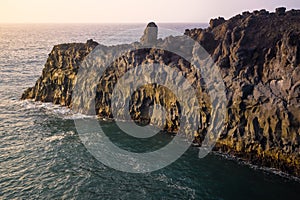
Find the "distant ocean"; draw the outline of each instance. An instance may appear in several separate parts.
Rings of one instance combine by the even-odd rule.
[[[219,155],[211,154],[203,159],[199,159],[197,149],[191,147],[178,161],[163,169],[151,173],[141,174],[131,174],[117,171],[107,167],[93,157],[86,149],[82,143],[76,131],[72,117],[67,109],[47,103],[24,101],[19,100],[23,91],[27,88],[33,86],[40,75],[49,53],[55,44],[75,42],[85,42],[90,38],[102,44],[111,45],[138,41],[141,36],[146,24],[4,24],[0,24],[0,199],[140,199],[274,199],[299,199],[300,182],[291,178],[274,173],[269,169],[259,169]],[[159,37],[183,34],[185,29],[204,27],[208,24],[158,24],[160,30]],[[118,130],[108,122],[103,125],[114,135]]]

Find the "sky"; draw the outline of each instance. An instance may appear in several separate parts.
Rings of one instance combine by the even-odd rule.
[[[184,22],[207,23],[211,18],[215,18],[221,16],[227,19],[246,10],[252,11],[258,9],[266,9],[270,11],[274,11],[276,7],[284,6],[288,9],[300,9],[300,0],[288,0],[284,1],[274,0],[149,0],[73,0],[0,0],[0,23],[143,23],[153,21],[160,23],[169,22]]]

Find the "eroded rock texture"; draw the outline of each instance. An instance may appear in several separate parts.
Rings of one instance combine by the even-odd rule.
[[[285,12],[285,9],[281,8],[274,13],[270,13],[265,10],[244,13],[227,20],[220,18],[210,21],[210,27],[203,29],[186,30],[184,34],[198,41],[207,51],[219,67],[226,89],[227,103],[227,115],[223,132],[216,145],[216,150],[233,154],[256,164],[276,168],[296,176],[300,176],[300,151],[299,147],[300,139],[300,11],[293,10]],[[138,50],[138,43],[130,44],[136,50],[127,52],[122,56],[117,58],[99,79],[98,84],[94,85],[96,93],[94,109],[99,116],[111,117],[110,98],[114,87],[119,78],[127,71],[136,67],[151,63],[161,62],[180,71],[199,92],[198,96],[200,111],[199,118],[192,120],[199,120],[199,125],[196,140],[200,144],[204,137],[209,123],[211,107],[210,99],[202,82],[201,77],[185,59],[171,52],[161,49],[146,48]],[[96,47],[107,53],[117,51],[125,46],[104,47],[99,45],[95,42],[89,41],[85,44],[65,44],[55,46],[49,56],[42,74],[35,86],[26,90],[21,99],[33,99],[72,107],[72,92],[80,63]],[[182,113],[177,99],[168,89],[158,85],[153,84],[143,86],[133,94],[130,106],[130,115],[138,122],[147,123],[151,120],[148,114],[148,108],[155,103],[163,105],[167,111],[166,124],[163,125],[165,129],[171,132],[177,132],[179,125],[179,118]],[[163,47],[168,47],[175,44],[181,37],[169,37],[163,40],[155,41]],[[83,104],[88,108],[88,100],[73,99],[76,105]],[[177,50],[183,48],[183,44],[178,43]]]
[[[227,130],[216,146],[224,151],[232,152],[242,157],[247,158],[256,163],[274,167],[299,175],[300,169],[299,157],[300,127],[300,102],[299,83],[300,75],[299,71],[300,55],[300,12],[295,10],[287,12],[282,8],[270,14],[264,10],[238,15],[227,21],[220,19],[219,23],[211,23],[211,27],[207,29],[186,30],[186,34],[196,39],[209,51],[220,68],[227,88],[228,106],[228,121]]]
[[[86,44],[75,43],[71,44],[62,44],[54,46],[49,56],[42,72],[41,77],[37,81],[34,87],[27,89],[22,95],[21,99],[33,99],[37,101],[48,102],[52,102],[55,104],[59,104],[63,106],[68,106],[71,104],[72,92],[76,75],[78,71],[78,68],[83,59],[99,44],[89,39]]]

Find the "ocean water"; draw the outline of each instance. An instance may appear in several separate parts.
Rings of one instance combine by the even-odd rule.
[[[300,181],[291,177],[276,173],[270,169],[261,169],[213,153],[203,159],[199,159],[197,148],[192,147],[178,160],[167,167],[154,172],[142,174],[133,174],[117,171],[106,166],[92,156],[82,143],[75,128],[73,116],[68,109],[46,103],[19,100],[22,93],[27,87],[33,86],[40,75],[48,55],[55,44],[73,42],[84,42],[91,38],[103,44],[110,45],[136,41],[140,38],[146,24],[71,24],[67,25],[47,24],[1,24],[0,29],[0,188],[0,199],[275,199],[298,199],[300,194]],[[159,24],[159,28],[166,28],[160,34],[160,38],[170,34],[176,35],[183,32],[187,28],[202,27],[206,24]],[[114,136],[119,132],[111,122],[104,122],[103,126]],[[119,140],[126,143],[133,143],[119,136]],[[164,136],[160,136],[161,141],[171,139]]]

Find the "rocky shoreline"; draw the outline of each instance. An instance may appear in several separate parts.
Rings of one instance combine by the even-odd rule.
[[[253,164],[275,168],[300,178],[300,24],[300,10],[291,10],[286,12],[284,8],[278,8],[274,14],[264,10],[243,13],[227,20],[223,18],[211,19],[209,28],[186,30],[184,34],[199,42],[209,54],[219,68],[223,80],[226,88],[227,106],[227,115],[223,132],[217,142],[215,150],[231,154],[249,161]],[[113,89],[117,82],[128,70],[151,63],[162,62],[166,65],[177,69],[186,77],[195,88],[199,89],[199,99],[200,115],[198,119],[200,125],[195,136],[195,141],[201,144],[206,134],[211,116],[211,102],[207,91],[201,82],[201,75],[197,74],[190,63],[169,51],[149,47],[142,49],[136,48],[143,44],[156,44],[168,48],[182,38],[170,36],[164,39],[156,39],[157,33],[153,32],[149,33],[146,28],[142,41],[132,44],[107,47],[90,40],[85,43],[62,44],[54,46],[43,69],[42,75],[37,81],[34,87],[28,89],[22,94],[22,99],[33,99],[37,101],[48,102],[74,108],[79,105],[84,105],[87,110],[94,109],[95,113],[102,117],[112,117],[112,112],[110,99]],[[143,86],[133,94],[129,109],[131,117],[138,123],[146,124],[152,121],[147,109],[154,104],[159,104],[165,107],[167,114],[165,124],[157,124],[167,131],[176,133],[180,126],[179,117],[182,113],[177,99],[168,89],[154,84]],[[129,46],[135,50],[127,52],[113,62],[95,86],[96,94],[94,107],[89,107],[89,100],[72,98],[72,93],[76,81],[88,81],[88,77],[84,80],[76,80],[78,71],[85,58],[96,48],[104,52],[116,51]],[[156,25],[154,23],[147,26],[156,29]],[[184,49],[183,45],[178,45],[177,49]]]

